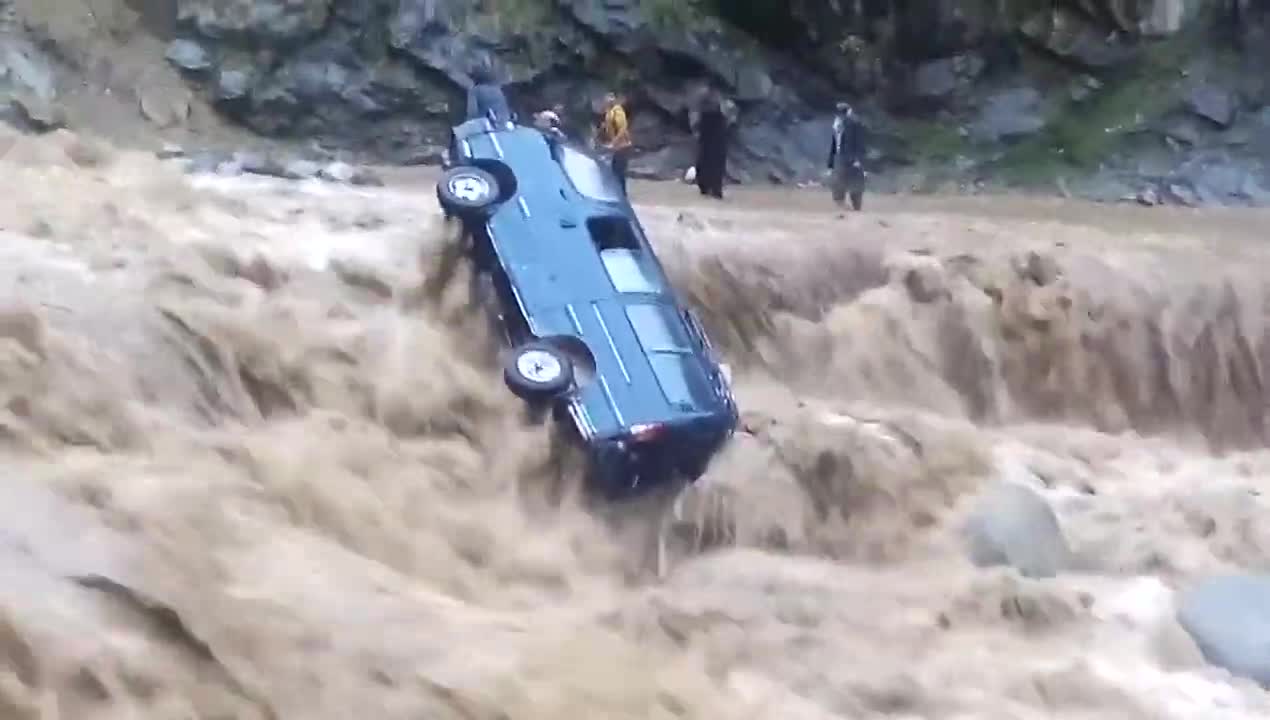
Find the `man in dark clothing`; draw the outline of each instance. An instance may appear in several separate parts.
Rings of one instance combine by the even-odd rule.
[[[730,122],[724,100],[720,93],[711,89],[703,97],[701,105],[693,119],[694,129],[698,138],[696,165],[696,183],[702,195],[722,199],[726,172],[727,151]]]
[[[485,118],[494,123],[513,123],[515,118],[501,86],[495,79],[493,71],[487,61],[476,65],[469,72],[472,82],[467,93],[464,121]],[[443,166],[448,167],[458,159],[458,139],[451,135],[449,148],[443,162]]]
[[[501,86],[495,79],[491,68],[484,63],[475,67],[471,73],[473,83],[467,92],[466,119],[488,118],[495,123],[512,123],[515,118]]]
[[[865,154],[865,130],[849,103],[842,102],[837,105],[837,110],[834,120],[828,166],[831,172],[831,186],[833,201],[841,207],[849,193],[853,209],[859,211],[862,207],[865,179],[865,173],[862,162]]]

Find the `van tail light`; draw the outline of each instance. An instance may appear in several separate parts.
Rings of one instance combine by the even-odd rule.
[[[665,425],[661,424],[636,424],[631,427],[630,434],[633,441],[638,442],[649,442],[662,435],[665,429]]]

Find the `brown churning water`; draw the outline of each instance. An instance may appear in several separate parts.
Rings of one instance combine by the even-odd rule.
[[[111,151],[68,134],[14,139],[2,162],[8,189],[0,199],[0,458],[0,704],[4,718],[686,718],[1197,718],[1219,706],[1226,718],[1266,717],[1267,693],[1206,670],[1171,618],[1174,588],[1205,573],[1267,563],[1266,508],[1250,491],[1267,471],[1265,250],[1251,239],[1260,217],[1211,212],[1205,226],[1140,218],[1106,207],[903,200],[840,220],[820,209],[826,198],[742,191],[737,202],[705,209],[676,198],[677,187],[635,185],[641,213],[667,264],[733,366],[747,430],[664,519],[639,506],[619,518],[584,507],[550,462],[547,432],[524,423],[463,303],[462,277],[434,297],[422,291],[442,234],[424,177],[371,190],[229,178],[192,180],[146,156]],[[1032,485],[1052,502],[1071,549],[1066,572],[1046,581],[971,566],[960,531],[977,494],[1004,481]],[[664,580],[645,573],[650,528],[661,534],[670,559]]]

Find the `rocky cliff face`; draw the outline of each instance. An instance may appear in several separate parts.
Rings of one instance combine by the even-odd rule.
[[[809,113],[805,100],[787,81],[798,69],[723,22],[692,10],[660,9],[645,0],[572,0],[565,2],[515,0],[178,0],[178,36],[169,49],[168,58],[206,88],[222,110],[264,134],[309,134],[336,144],[357,147],[403,163],[434,159],[459,111],[470,68],[481,58],[492,59],[522,113],[560,101],[569,106],[574,121],[587,127],[596,103],[608,89],[621,87],[633,92],[636,106],[635,135],[643,151],[667,154],[679,149],[686,137],[685,99],[693,84],[707,78],[722,80],[769,127],[783,127]]]
[[[799,181],[816,177],[824,160],[829,106],[843,95],[859,102],[879,139],[871,161],[880,183],[907,187],[1069,175],[1095,179],[1076,191],[1105,195],[1140,190],[1203,201],[1201,190],[1178,181],[1178,173],[1206,171],[1229,156],[1270,158],[1267,87],[1260,69],[1270,57],[1267,0],[760,0],[744,3],[717,0],[128,0],[152,29],[168,38],[167,59],[224,114],[265,135],[316,137],[321,143],[397,163],[430,162],[438,157],[450,123],[458,117],[470,67],[479,60],[492,59],[522,114],[563,102],[575,127],[589,127],[603,92],[620,87],[631,97],[638,173],[669,178],[692,162],[685,101],[703,81],[721,84],[735,97],[742,112],[731,164],[737,180]],[[1209,195],[1250,199],[1270,182],[1249,169]]]

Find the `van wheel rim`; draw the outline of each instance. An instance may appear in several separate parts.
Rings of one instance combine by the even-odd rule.
[[[458,199],[469,202],[479,202],[490,196],[490,184],[481,177],[473,175],[461,175],[451,179],[448,184],[450,193]]]
[[[532,350],[520,354],[516,361],[517,370],[525,378],[537,384],[547,384],[557,380],[563,375],[563,367],[560,361],[551,353],[540,350]]]

